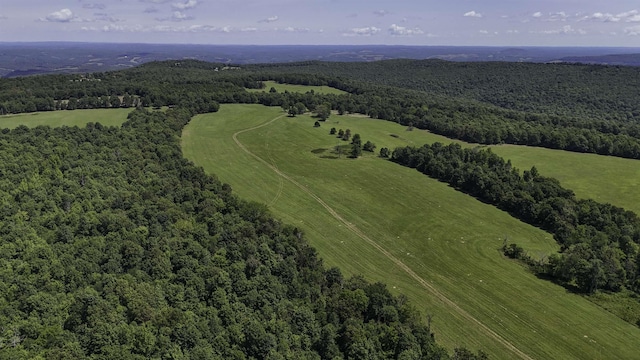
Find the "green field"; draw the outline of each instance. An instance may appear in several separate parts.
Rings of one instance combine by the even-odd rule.
[[[264,89],[247,89],[247,91],[253,92],[268,91],[273,87],[278,92],[283,92],[285,91],[299,93],[305,93],[312,90],[316,93],[323,94],[344,94],[345,92],[341,90],[327,86],[312,86],[300,85],[284,84],[280,84],[274,81],[264,81],[265,87]]]
[[[64,126],[62,125],[83,127],[89,122],[100,123],[106,126],[119,126],[126,120],[127,116],[133,109],[119,108],[117,109],[97,109],[81,110],[40,112],[12,115],[6,115],[0,116],[0,128],[8,128],[12,129],[20,125],[24,125],[28,127],[34,127],[42,125],[47,125],[53,127]]]
[[[571,189],[581,198],[591,198],[597,201],[616,205],[640,214],[640,161],[636,160],[605,156],[522,146],[502,145],[493,148],[494,152],[505,158],[509,158],[515,166],[523,170],[535,165],[542,175],[557,178],[564,187]]]
[[[394,123],[358,117],[334,115],[318,129],[313,127],[314,119],[307,116],[287,118],[280,109],[253,105],[223,105],[218,113],[196,116],[183,131],[183,149],[185,156],[231,185],[240,197],[268,204],[273,213],[284,221],[302,228],[328,266],[339,266],[346,274],[364,274],[369,280],[385,282],[393,292],[406,294],[423,314],[433,316],[432,324],[437,340],[451,348],[460,345],[487,351],[493,358],[578,359],[635,358],[640,340],[640,329],[628,324],[583,298],[549,282],[537,279],[518,263],[505,259],[498,250],[505,238],[522,246],[535,256],[544,256],[558,249],[550,234],[520,222],[503,212],[463,194],[412,169],[408,169],[368,154],[356,160],[336,156],[332,150],[340,141],[328,134],[331,127],[348,129],[377,144],[378,148],[450,140],[419,130],[410,131]]]

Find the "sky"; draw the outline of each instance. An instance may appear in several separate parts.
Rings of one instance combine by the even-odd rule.
[[[278,45],[282,44],[301,45],[367,45],[374,44],[397,45],[566,46],[605,46],[640,47],[640,1],[635,0],[398,0],[104,0],[0,0],[0,42],[63,41],[96,42]]]

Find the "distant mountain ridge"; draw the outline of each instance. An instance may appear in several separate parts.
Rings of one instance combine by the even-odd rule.
[[[194,59],[212,62],[240,64],[267,63],[281,63],[310,60],[361,62],[401,58],[418,59],[440,59],[450,61],[562,62],[582,62],[640,66],[640,48],[587,48],[571,47],[567,48],[545,47],[483,47],[427,46],[349,45],[281,45],[275,46],[159,44],[76,43],[72,42],[41,42],[39,43],[0,43],[0,77],[11,77],[52,73],[81,73],[107,71],[133,67],[146,62],[173,59]]]
[[[594,64],[611,65],[638,66],[640,66],[640,51],[639,53],[629,54],[613,54],[597,56],[575,56],[562,58],[561,61],[565,62]]]

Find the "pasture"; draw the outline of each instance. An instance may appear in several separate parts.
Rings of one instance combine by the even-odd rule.
[[[270,108],[257,105],[223,105],[218,113],[197,115],[183,131],[182,145],[185,156],[229,184],[240,197],[266,204],[277,217],[304,230],[309,241],[318,251],[327,266],[338,266],[347,275],[362,274],[371,281],[383,281],[395,294],[405,294],[423,315],[430,315],[437,340],[450,348],[462,345],[475,350],[482,349],[496,359],[567,359],[630,358],[637,356],[636,344],[640,343],[640,330],[585,299],[549,282],[538,279],[519,264],[504,257],[499,250],[504,240],[517,243],[537,257],[544,257],[558,249],[550,234],[518,221],[507,214],[415,171],[377,157],[377,149],[439,141],[447,142],[451,140],[417,129],[410,131],[395,123],[359,117],[333,115],[318,128],[312,127],[315,119],[308,116],[286,117],[280,108]],[[329,134],[331,126],[360,134],[363,142],[369,140],[378,145],[375,154],[367,153],[357,160],[333,153],[334,146],[346,143]],[[515,167],[527,168],[513,161]],[[547,176],[542,166],[537,167]]]
[[[265,87],[264,89],[247,89],[247,91],[254,92],[269,91],[272,87],[278,92],[283,92],[285,91],[299,93],[305,93],[312,90],[316,93],[323,94],[344,94],[345,92],[341,90],[327,86],[308,86],[304,85],[282,84],[278,83],[274,81],[264,81]]]
[[[506,145],[492,146],[494,152],[505,158],[511,159],[513,164],[521,170],[525,170],[535,165],[542,175],[557,178],[564,187],[571,189],[581,198],[590,198],[600,202],[609,203],[640,214],[640,161],[615,157],[522,146]]]
[[[99,123],[105,126],[119,126],[126,121],[127,116],[133,109],[120,108],[116,109],[80,109],[82,110],[40,112],[0,116],[0,128],[7,128],[12,129],[20,125],[24,125],[28,127],[36,127],[42,125],[53,127],[66,126],[75,126],[84,127],[88,122]]]

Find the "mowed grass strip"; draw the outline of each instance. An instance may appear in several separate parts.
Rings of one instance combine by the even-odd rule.
[[[119,126],[126,121],[128,114],[134,109],[118,108],[116,109],[83,109],[75,110],[53,111],[0,116],[0,128],[7,128],[12,129],[20,125],[24,125],[31,128],[43,125],[52,127],[67,126],[73,126],[84,127],[88,122],[99,123],[105,126]]]
[[[327,86],[309,86],[303,85],[285,84],[281,84],[274,81],[264,81],[265,87],[264,89],[247,89],[247,91],[254,92],[259,92],[264,91],[268,92],[273,87],[276,91],[281,93],[286,91],[294,93],[305,93],[312,90],[316,93],[321,94],[344,94],[345,92],[341,90]]]
[[[409,131],[394,123],[363,118],[334,115],[318,129],[313,127],[314,119],[307,116],[292,118],[284,117],[267,126],[237,135],[238,139],[251,151],[272,164],[326,202],[344,218],[357,227],[466,312],[533,359],[634,358],[640,338],[640,330],[617,318],[582,297],[568,293],[562,288],[538,279],[517,263],[504,258],[498,250],[505,238],[519,244],[536,256],[543,256],[558,249],[549,234],[520,222],[505,213],[465,195],[414,170],[402,167],[369,154],[355,161],[332,153],[334,145],[345,143],[328,134],[330,127],[348,129],[381,146],[420,145],[440,137],[418,130]],[[268,204],[276,216],[305,230],[307,237],[329,266],[339,266],[346,274],[362,274],[370,280],[385,282],[393,292],[406,294],[422,312],[434,316],[432,325],[438,340],[451,348],[461,345],[487,351],[495,358],[511,359],[518,357],[476,323],[437,298],[381,253],[347,229],[310,196],[240,149],[231,138],[236,132],[265,123],[282,114],[281,109],[250,105],[223,105],[219,113],[196,116],[183,132],[183,149],[185,156],[231,185],[239,196]]]

